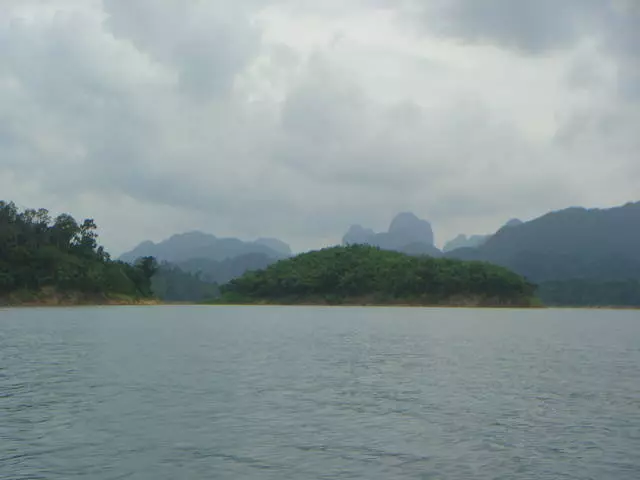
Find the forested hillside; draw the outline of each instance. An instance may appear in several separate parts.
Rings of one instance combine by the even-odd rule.
[[[594,209],[572,208],[550,213],[523,224],[501,229],[483,245],[476,249],[467,248],[451,251],[448,256],[465,260],[481,260],[504,266],[535,282],[586,280],[598,282],[640,280],[640,202],[609,209]]]
[[[142,258],[133,265],[111,260],[110,256],[97,242],[98,237],[96,224],[91,218],[78,222],[71,215],[62,214],[52,219],[47,209],[27,209],[21,212],[13,202],[0,201],[0,303],[18,303],[22,301],[34,301],[49,296],[73,294],[80,302],[83,298],[96,300],[112,297],[135,299],[152,297],[151,279],[156,269],[155,260],[151,257]]]
[[[241,276],[245,273],[249,271],[261,270],[278,261],[271,257],[261,253],[251,253],[231,258],[228,258],[222,261],[217,261],[204,258],[195,258],[176,264],[180,269],[186,272],[198,275],[204,281],[221,285]]]
[[[248,273],[222,287],[222,301],[230,303],[309,303],[451,305],[532,305],[535,287],[516,274],[502,267],[479,262],[466,262],[450,259],[437,259],[425,256],[417,257],[364,245],[352,245],[344,247],[335,247],[307,253],[273,264],[264,270]]]
[[[538,294],[545,305],[552,306],[595,307],[640,307],[640,281],[635,280],[602,281],[577,279],[573,280],[546,282],[539,285]]]
[[[152,279],[152,290],[155,296],[166,302],[200,302],[216,298],[219,294],[219,289],[217,284],[202,278],[202,275],[198,273],[192,273],[185,271],[179,267],[165,262],[161,264]]]

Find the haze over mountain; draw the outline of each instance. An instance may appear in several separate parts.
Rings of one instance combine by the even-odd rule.
[[[538,284],[544,300],[554,305],[601,305],[637,305],[640,299],[640,202],[608,209],[588,209],[575,207],[552,212],[525,223],[516,219],[510,220],[493,235],[460,236],[445,245],[445,257],[467,260],[479,260],[506,267]],[[274,238],[261,238],[254,242],[244,242],[237,239],[222,239],[198,231],[176,235],[160,243],[145,242],[123,256],[123,260],[132,261],[141,256],[155,256],[161,261],[170,262],[166,280],[179,281],[183,278],[175,268],[194,275],[202,281],[221,285],[241,276],[248,271],[263,270],[279,260],[290,256],[291,251],[286,243]],[[433,244],[434,234],[430,223],[408,212],[395,215],[386,232],[377,233],[371,229],[356,225],[350,227],[343,239],[344,245],[361,244],[376,246],[384,250],[393,250],[415,256],[427,255],[437,257],[444,255]],[[168,286],[182,295],[188,288]],[[198,285],[195,279],[185,278],[184,284]],[[199,290],[209,291],[210,286],[200,285]],[[477,242],[477,247],[464,246]]]
[[[253,243],[265,246],[273,250],[284,256],[291,256],[292,252],[290,246],[286,243],[278,239],[274,238],[259,238]]]
[[[447,253],[460,248],[475,248],[480,246],[487,242],[494,234],[478,235],[472,235],[468,236],[464,234],[460,234],[455,238],[445,243],[443,248],[443,252]],[[520,219],[510,219],[502,228],[519,225],[523,223]]]
[[[475,248],[480,246],[486,242],[492,235],[472,235],[468,236],[464,234],[461,234],[456,237],[450,241],[446,242],[442,250],[446,253],[453,251],[460,248]]]
[[[640,279],[640,202],[608,209],[588,209],[575,207],[549,213],[531,221],[501,229],[484,244],[477,248],[458,249],[446,255],[451,257],[469,260],[482,260],[504,266],[536,282],[578,279],[613,280]]]
[[[261,270],[266,268],[279,260],[263,253],[248,253],[219,261],[203,258],[194,258],[180,262],[176,265],[183,271],[198,275],[199,277],[208,282],[213,282],[219,285],[223,285],[231,280],[239,277],[249,271]]]
[[[260,239],[254,242],[247,242],[234,238],[219,238],[213,235],[196,231],[174,235],[158,244],[148,241],[143,242],[132,250],[123,254],[120,259],[127,262],[132,262],[141,257],[148,256],[154,256],[158,261],[178,264],[187,261],[195,259],[212,260],[218,262],[248,254],[261,254],[274,260],[285,258],[291,254],[289,246],[285,243],[276,239]]]
[[[418,218],[415,214],[408,212],[403,212],[394,217],[387,232],[377,233],[370,229],[354,224],[343,237],[343,244],[347,245],[354,244],[362,244],[380,247],[381,249],[398,251],[415,255],[425,255],[438,256],[442,253],[434,245],[434,235],[431,225],[428,221]]]

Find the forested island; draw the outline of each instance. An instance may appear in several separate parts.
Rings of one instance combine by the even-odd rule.
[[[27,209],[20,211],[13,202],[0,201],[0,305],[129,304],[149,302],[153,299],[151,280],[157,269],[155,259],[151,257],[140,258],[133,264],[112,260],[104,248],[97,243],[97,226],[91,218],[78,222],[71,215],[62,214],[52,219],[47,209]]]
[[[412,256],[375,247],[355,244],[347,246],[328,248],[299,255],[290,259],[282,260],[260,271],[249,272],[221,287],[221,298],[215,303],[232,304],[309,304],[332,305],[500,306],[524,307],[537,305],[535,286],[520,276],[502,267],[482,262],[469,262],[452,259],[438,259],[426,256]]]

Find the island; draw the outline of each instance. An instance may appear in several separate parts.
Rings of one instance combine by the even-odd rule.
[[[214,302],[218,304],[297,305],[375,305],[486,307],[530,307],[540,305],[535,296],[536,287],[524,278],[503,267],[482,262],[423,256],[413,256],[372,246],[354,244],[346,246],[332,247],[306,253],[277,262],[262,270],[249,272],[221,287],[221,297]]]

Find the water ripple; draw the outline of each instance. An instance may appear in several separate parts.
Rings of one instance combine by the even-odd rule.
[[[0,310],[0,476],[3,480],[92,478],[97,480],[230,479],[604,479],[640,479],[640,315],[636,312],[441,310],[418,309],[174,308]]]

